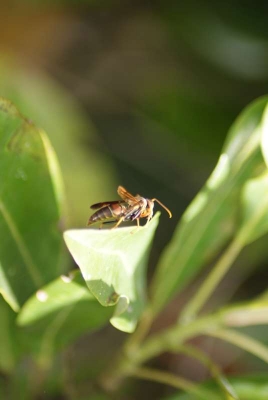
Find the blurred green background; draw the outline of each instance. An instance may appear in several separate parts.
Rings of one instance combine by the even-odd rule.
[[[64,227],[85,227],[90,213],[89,206],[94,202],[117,199],[116,187],[121,184],[134,194],[158,198],[171,209],[174,218],[170,221],[163,211],[150,262],[150,275],[161,251],[170,238],[174,228],[186,207],[204,183],[215,165],[228,129],[237,115],[250,101],[268,92],[268,45],[267,4],[244,1],[211,2],[207,1],[132,1],[128,0],[86,1],[27,1],[0,4],[0,95],[12,100],[22,112],[47,132],[56,151],[62,168],[68,202]],[[244,251],[233,270],[228,275],[212,300],[217,304],[234,298],[243,300],[257,294],[267,286],[267,246],[265,237]],[[78,386],[87,387],[89,374],[95,375],[88,360],[105,358],[110,343],[119,343],[125,335],[109,327],[94,335],[83,338],[68,352],[74,366]],[[198,339],[202,347],[211,354],[228,373],[244,373],[248,371],[265,371],[265,366],[259,361],[213,339]],[[200,380],[208,377],[208,372],[192,363],[183,357],[163,356],[156,362],[163,367],[181,373],[189,379]],[[148,390],[154,399],[170,393],[168,389],[156,384],[140,383],[130,389],[145,398]],[[194,289],[194,285],[174,301],[159,321],[159,327],[172,321],[179,307]],[[264,340],[267,328],[250,328]],[[63,267],[72,266],[67,260]]]

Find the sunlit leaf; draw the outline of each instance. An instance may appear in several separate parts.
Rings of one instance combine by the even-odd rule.
[[[0,98],[0,233],[1,237],[0,246],[0,292],[13,309],[18,310],[25,300],[41,286],[59,274],[59,259],[61,244],[59,225],[61,214],[61,204],[63,197],[60,173],[55,155],[44,132],[40,131],[29,121],[25,119],[9,101]]]
[[[268,232],[268,172],[266,172],[258,177],[254,179],[249,180],[245,185],[242,192],[242,219],[241,224],[239,228],[242,229],[246,226],[247,228],[245,243],[246,244],[251,242]]]
[[[265,161],[267,166],[268,166],[268,107],[266,107],[263,117],[262,126],[261,125],[262,131],[262,136],[261,145],[264,158]]]
[[[236,230],[240,211],[240,198],[241,190],[247,180],[262,173],[265,168],[260,148],[261,132],[259,127],[268,98],[261,98],[253,103],[244,111],[231,128],[218,163],[206,185],[196,197],[185,212],[176,230],[171,242],[164,251],[157,268],[152,287],[152,300],[154,314],[162,309],[174,294],[183,288],[190,279],[196,275],[205,262],[211,259],[223,246]]]
[[[117,305],[113,316],[111,322],[116,328],[128,332],[132,332],[135,328],[137,322],[145,304],[146,268],[150,247],[159,219],[159,213],[157,213],[147,226],[138,228],[134,227],[118,228],[114,230],[98,230],[94,229],[80,230],[69,230],[64,233],[64,238],[69,249],[73,257],[80,268],[83,276],[91,292],[103,306]]]

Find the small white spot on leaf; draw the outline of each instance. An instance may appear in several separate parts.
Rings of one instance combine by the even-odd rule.
[[[27,181],[27,176],[23,169],[22,168],[18,168],[15,174],[16,179],[21,179],[25,181]]]
[[[72,277],[63,275],[61,275],[61,280],[65,283],[70,283],[72,281]]]
[[[42,290],[38,290],[36,293],[36,295],[37,299],[41,302],[43,302],[47,301],[48,297],[48,296],[47,292],[46,292]]]

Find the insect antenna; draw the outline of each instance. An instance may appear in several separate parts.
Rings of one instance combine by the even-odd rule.
[[[155,198],[150,201],[156,202],[155,201],[159,203],[167,212],[169,214],[169,218],[172,218],[172,214],[170,210],[157,199]]]

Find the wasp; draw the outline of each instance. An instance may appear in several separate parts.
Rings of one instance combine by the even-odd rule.
[[[145,198],[139,195],[134,196],[127,191],[123,186],[119,186],[117,191],[122,200],[110,201],[102,202],[94,204],[90,208],[94,210],[98,210],[88,219],[88,226],[97,222],[102,222],[101,227],[103,223],[116,222],[112,229],[118,227],[122,222],[129,221],[137,220],[137,226],[139,226],[139,220],[142,218],[147,218],[147,224],[153,216],[154,202],[156,202],[162,206],[168,213],[170,218],[172,217],[171,211],[156,198],[150,199]]]

